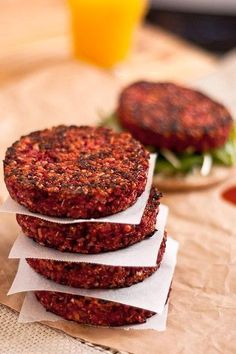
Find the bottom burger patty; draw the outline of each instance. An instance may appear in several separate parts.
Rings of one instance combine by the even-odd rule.
[[[113,266],[96,264],[86,263],[80,263],[57,261],[42,259],[27,259],[28,264],[37,272],[49,279],[61,284],[74,287],[85,288],[113,288],[128,287],[136,283],[141,282],[155,272],[159,268],[165,251],[167,234],[165,233],[158,253],[156,266],[152,267],[135,267]]]
[[[18,214],[16,217],[18,223],[21,227],[24,234],[31,238],[42,245],[62,251],[80,253],[88,253],[93,254],[108,251],[118,250],[138,242],[152,235],[155,231],[156,219],[159,209],[160,199],[161,195],[155,187],[152,187],[149,198],[139,225],[135,225],[114,223],[88,222],[73,224],[62,224],[50,222],[34,217]]]
[[[46,310],[54,313],[65,319],[75,321],[79,323],[98,326],[118,326],[143,323],[149,318],[155,314],[155,312],[150,311],[114,302],[105,300],[63,293],[46,291],[36,291],[35,294],[37,299],[46,309]]]

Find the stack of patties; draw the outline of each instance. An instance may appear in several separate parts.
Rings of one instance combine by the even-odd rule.
[[[66,126],[59,126],[54,128],[35,132],[23,137],[12,145],[7,151],[4,163],[5,182],[11,198],[38,217],[17,214],[17,221],[25,235],[42,245],[59,251],[86,254],[94,254],[122,249],[152,236],[156,230],[156,222],[161,196],[155,187],[151,187],[150,194],[140,224],[136,225],[107,222],[99,222],[95,219],[116,214],[134,205],[146,188],[150,156],[146,149],[128,133],[116,133],[106,128]],[[27,258],[27,262],[35,271],[54,282],[76,288],[101,289],[128,287],[142,281],[152,275],[160,266],[165,250],[167,236],[165,232],[158,251],[156,265],[152,267],[129,267],[105,265],[86,262],[69,262],[44,259]],[[156,312],[115,302],[92,297],[43,290],[35,292],[36,298],[46,309],[66,319],[92,325],[117,326],[142,323]],[[66,219],[84,219],[83,222],[65,224],[44,220],[44,215]]]

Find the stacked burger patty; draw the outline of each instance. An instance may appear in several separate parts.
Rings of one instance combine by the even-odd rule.
[[[60,126],[53,128],[35,132],[23,137],[8,149],[4,162],[5,183],[12,199],[34,213],[38,213],[38,217],[17,214],[16,218],[24,234],[39,244],[61,251],[88,254],[94,254],[122,249],[154,235],[161,194],[153,186],[140,223],[136,225],[94,221],[88,220],[112,215],[125,210],[133,205],[145,190],[149,165],[149,154],[140,143],[135,140],[127,133],[115,133],[107,128]],[[104,265],[87,262],[69,262],[31,258],[27,259],[28,264],[38,273],[53,281],[70,287],[91,289],[98,288],[103,289],[128,287],[142,281],[153,274],[160,266],[165,250],[167,234],[165,234],[157,254],[156,266],[150,267],[131,267]],[[110,301],[84,296],[47,291],[36,291],[35,295],[39,302],[48,310],[66,319],[90,325],[118,326],[145,322],[154,312]],[[87,219],[83,222],[63,224],[44,220],[43,215],[64,218]]]

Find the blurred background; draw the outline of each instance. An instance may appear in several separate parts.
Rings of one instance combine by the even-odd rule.
[[[93,123],[99,119],[100,113],[109,114],[115,107],[118,93],[123,86],[135,80],[170,81],[191,85],[214,72],[218,67],[223,57],[234,50],[236,43],[236,0],[230,0],[143,0],[2,0],[0,4],[0,124],[0,128],[6,129],[3,140],[8,142],[8,135],[13,133],[13,138],[26,131],[44,127],[49,124],[70,123]],[[228,96],[224,97],[225,90],[221,90],[220,97],[228,104]],[[212,95],[218,97],[218,92],[213,91],[216,85],[210,85]],[[228,77],[233,81],[232,69]]]
[[[236,46],[236,0],[230,0],[130,0],[128,1],[120,0],[119,5],[121,10],[125,13],[130,13],[140,11],[140,17],[144,16],[145,22],[166,30],[204,48],[217,54],[225,53]],[[21,44],[26,44],[27,41],[40,39],[58,35],[69,30],[70,24],[68,23],[69,13],[81,13],[79,20],[82,18],[88,23],[94,21],[94,18],[99,16],[104,9],[108,6],[112,7],[116,13],[110,16],[110,21],[118,21],[117,24],[122,29],[121,22],[119,25],[119,14],[117,8],[117,0],[36,0],[32,1],[26,0],[2,0],[0,6],[1,10],[0,15],[0,43],[2,49],[0,55],[5,55],[4,45],[10,50],[14,49]],[[109,32],[109,26],[104,26],[107,32]],[[108,25],[112,24],[107,17]],[[145,10],[142,8],[144,3],[146,7]]]
[[[0,128],[5,133],[2,137],[2,145],[6,147],[11,135],[12,141],[21,134],[50,125],[64,123],[78,123],[95,124],[103,114],[110,114],[116,105],[118,94],[123,86],[135,80],[172,81],[198,87],[198,82],[218,70],[222,58],[230,55],[234,63],[236,56],[228,53],[234,51],[236,44],[236,0],[137,0],[1,0],[0,8]],[[210,84],[210,88],[204,83],[206,91],[227,104],[230,98],[226,89],[215,92],[216,84]],[[232,72],[236,75],[236,69],[229,69],[228,79],[222,79],[223,83],[234,82]]]
[[[153,24],[158,25],[195,43],[211,51],[218,53],[223,53],[235,47],[236,45],[236,0],[152,0],[150,10],[147,15],[147,20]]]
[[[150,7],[147,16],[147,21],[167,29],[211,50],[222,52],[234,47],[236,42],[236,0],[152,0],[148,2]],[[33,1],[21,0],[2,0],[0,5],[1,9],[1,24],[0,22],[1,35],[7,39],[8,33],[4,32],[6,24],[17,19],[14,26],[16,31],[22,32],[27,29],[27,19],[29,23],[35,22],[35,28],[40,16],[44,16],[45,22],[50,15],[50,10],[55,10],[54,16],[59,21],[60,11],[59,6],[67,2],[62,0],[37,0]],[[33,7],[35,10],[35,18],[30,18]],[[17,13],[17,18],[14,18],[14,13]],[[105,1],[99,0],[100,4]]]

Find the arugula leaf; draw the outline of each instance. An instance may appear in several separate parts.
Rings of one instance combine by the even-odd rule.
[[[174,166],[169,160],[166,160],[165,156],[162,155],[161,151],[158,155],[157,164],[156,162],[155,172],[158,173],[162,173],[167,175],[186,174],[190,172],[195,168],[199,168],[200,169],[203,163],[203,159],[204,159],[203,155],[201,155],[190,153],[185,153],[176,155],[176,157],[180,163],[178,166]]]
[[[211,152],[214,162],[228,166],[232,166],[236,164],[236,125],[234,125],[232,129],[228,139],[226,143],[223,147],[213,150]]]

